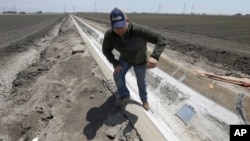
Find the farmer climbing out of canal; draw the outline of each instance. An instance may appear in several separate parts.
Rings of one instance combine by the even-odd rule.
[[[145,26],[133,23],[131,23],[125,12],[115,7],[110,14],[111,28],[105,32],[102,48],[103,53],[109,61],[109,62],[113,64],[114,68],[113,76],[116,83],[118,93],[119,97],[115,103],[116,106],[123,106],[130,98],[130,93],[126,85],[125,76],[129,69],[133,66],[137,82],[139,93],[140,98],[143,104],[144,110],[149,110],[149,105],[147,96],[146,85],[146,70],[148,69],[155,68],[157,64],[161,54],[166,46],[166,38],[158,32],[152,30]],[[147,43],[149,42],[155,44],[155,48],[150,56],[147,56]],[[118,58],[116,58],[112,51],[113,49],[117,50],[120,54]]]

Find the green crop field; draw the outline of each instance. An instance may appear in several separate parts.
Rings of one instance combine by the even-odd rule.
[[[128,16],[132,21],[152,27],[161,30],[170,30],[183,32],[201,35],[222,39],[230,40],[250,44],[250,16],[223,16],[217,15],[219,16],[211,15],[181,15],[159,14],[147,14],[129,13]],[[77,15],[78,16],[104,20],[105,22],[109,22],[109,14],[105,13],[82,13]]]

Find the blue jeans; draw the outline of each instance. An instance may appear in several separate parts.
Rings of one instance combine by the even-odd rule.
[[[130,93],[126,85],[125,78],[125,76],[129,69],[133,66],[135,73],[137,81],[137,83],[139,91],[139,95],[142,102],[147,101],[146,81],[145,76],[146,78],[146,64],[144,65],[133,65],[128,63],[124,58],[120,57],[119,60],[119,62],[122,67],[122,69],[118,74],[114,76],[114,80],[115,80],[119,96],[122,97],[130,96]]]

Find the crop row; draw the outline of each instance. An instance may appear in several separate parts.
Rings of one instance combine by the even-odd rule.
[[[13,41],[13,40],[17,41],[17,40],[29,35],[33,34],[36,32],[37,32],[47,26],[56,21],[61,17],[64,15],[62,15],[57,14],[51,15],[47,14],[49,15],[0,15],[0,46],[8,43]]]

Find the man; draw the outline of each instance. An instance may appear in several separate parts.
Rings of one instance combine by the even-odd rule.
[[[146,69],[155,68],[157,64],[158,60],[166,45],[166,38],[162,35],[155,31],[150,30],[148,27],[136,24],[130,22],[129,19],[123,11],[115,7],[110,14],[110,19],[112,28],[106,31],[105,34],[102,46],[103,53],[109,61],[113,64],[114,68],[113,76],[116,83],[117,88],[119,97],[116,102],[116,106],[121,106],[127,102],[130,97],[130,93],[126,85],[125,76],[129,69],[133,66],[135,73],[136,77],[139,91],[139,95],[141,100],[143,104],[144,109],[149,110],[149,105],[147,97],[146,84],[145,77],[146,79]],[[147,58],[147,42],[155,44],[155,47],[152,54]],[[117,60],[112,52],[114,48],[121,54]]]

